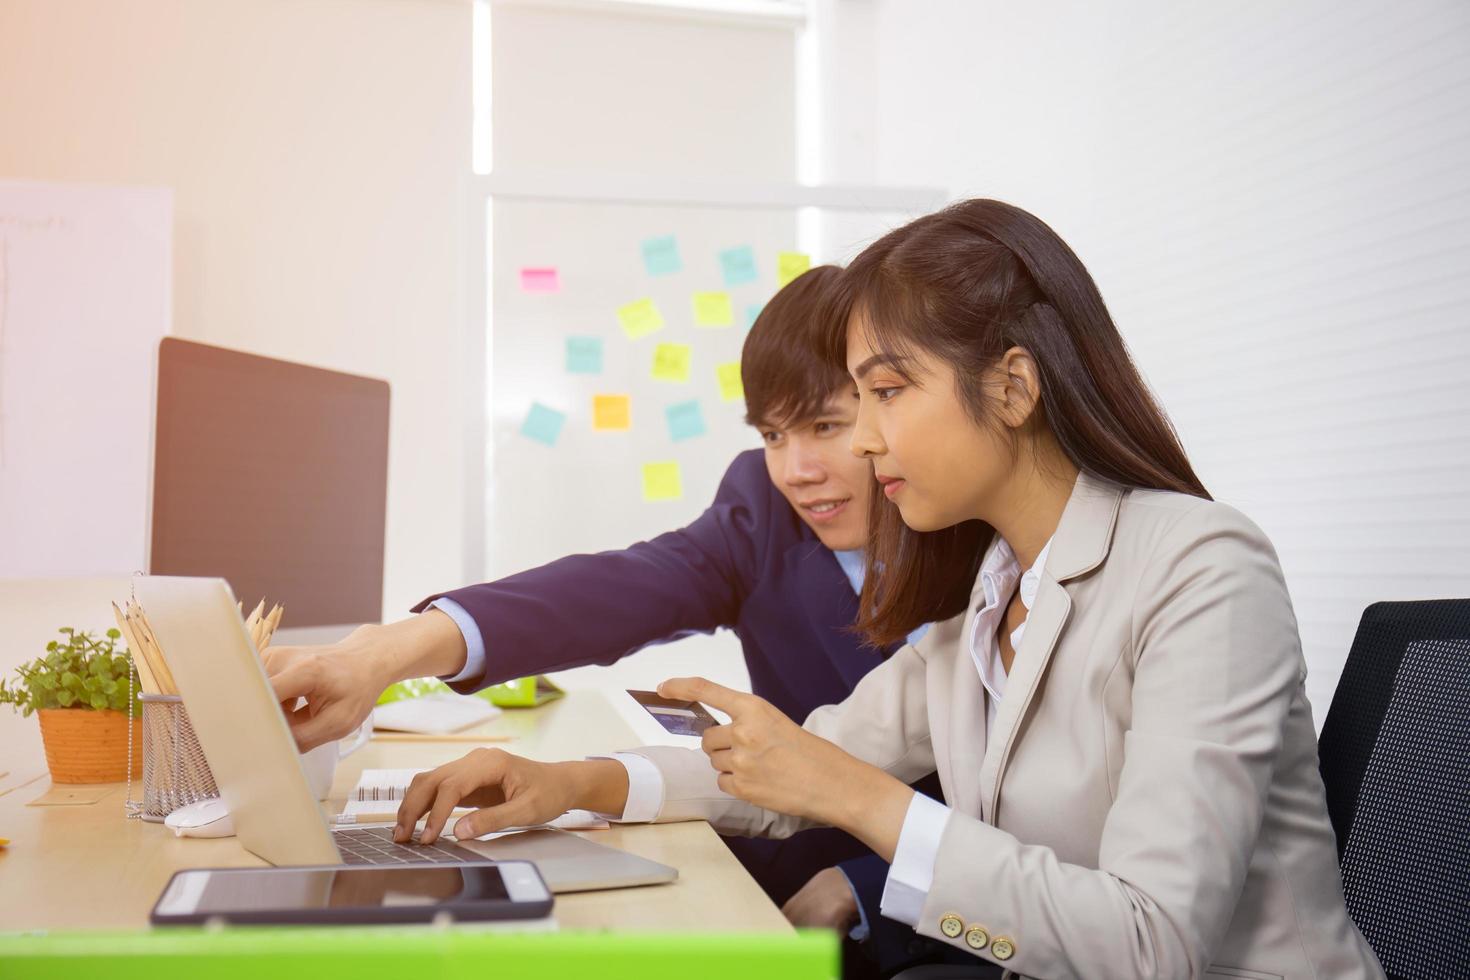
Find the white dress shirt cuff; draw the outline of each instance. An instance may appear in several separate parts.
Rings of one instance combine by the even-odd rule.
[[[884,916],[914,927],[919,924],[925,902],[933,881],[933,874],[941,841],[951,812],[948,807],[920,793],[915,793],[905,817],[880,904],[880,910]]]
[[[457,673],[451,676],[440,676],[439,680],[449,684],[482,677],[484,673],[486,657],[482,634],[474,620],[460,604],[446,597],[442,597],[430,603],[430,608],[436,608],[449,615],[461,632],[465,641],[467,653],[465,666]]]
[[[664,789],[662,773],[654,763],[644,756],[629,751],[606,756],[588,757],[595,759],[610,759],[621,763],[627,772],[628,792],[624,810],[621,815],[611,814],[598,814],[611,822],[629,823],[652,823],[658,816],[662,808]]]

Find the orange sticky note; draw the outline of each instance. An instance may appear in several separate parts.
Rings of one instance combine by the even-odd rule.
[[[593,429],[607,431],[628,430],[631,426],[630,397],[626,395],[593,395]]]
[[[680,467],[678,461],[645,463],[642,468],[643,500],[650,502],[682,499],[683,493]]]

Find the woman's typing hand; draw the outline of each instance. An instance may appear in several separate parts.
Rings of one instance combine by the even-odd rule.
[[[415,776],[399,809],[393,838],[400,843],[408,842],[420,817],[426,820],[419,842],[427,845],[438,839],[456,806],[476,807],[475,812],[463,816],[454,824],[453,835],[464,840],[505,829],[543,824],[574,808],[606,813],[621,813],[627,801],[627,771],[615,760],[550,763],[535,762],[497,749],[479,748],[453,762]]]

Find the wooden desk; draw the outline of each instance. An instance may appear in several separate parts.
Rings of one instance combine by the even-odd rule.
[[[110,786],[104,799],[92,805],[36,807],[25,805],[47,791],[49,779],[43,776],[19,786],[0,785],[0,836],[12,839],[9,849],[0,850],[0,922],[5,930],[143,927],[153,903],[174,870],[192,867],[263,866],[233,838],[215,840],[177,839],[162,825],[124,818],[125,784]],[[587,837],[678,868],[681,876],[673,884],[557,896],[555,916],[563,929],[662,931],[790,931],[790,925],[705,822],[626,827],[584,833]],[[604,753],[634,745],[633,734],[598,691],[573,691],[564,699],[538,709],[509,711],[483,728],[488,733],[513,736],[515,740],[497,744],[509,751],[547,761]],[[338,811],[363,768],[428,767],[450,760],[474,747],[472,743],[374,741],[341,762],[328,811]],[[133,799],[142,799],[141,784],[134,782]]]

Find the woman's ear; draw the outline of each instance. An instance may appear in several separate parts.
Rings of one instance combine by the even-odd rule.
[[[1034,358],[1026,348],[1017,346],[1008,349],[995,367],[1003,382],[999,407],[999,415],[1006,425],[1014,429],[1021,429],[1032,416],[1040,400],[1039,372]]]

